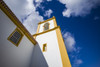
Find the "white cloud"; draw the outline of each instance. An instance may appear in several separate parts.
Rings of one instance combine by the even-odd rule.
[[[35,0],[35,2],[42,2],[42,0]]]
[[[100,0],[60,0],[58,1],[65,5],[65,7],[66,7],[64,11],[62,12],[63,16],[67,17],[74,16],[84,16],[90,13],[92,9],[98,7],[96,6],[100,6]]]
[[[38,22],[43,21],[43,17],[38,15],[40,14],[37,12],[32,12],[26,20],[25,19],[23,25],[26,27],[31,34],[35,34],[35,33],[37,29]]]
[[[53,12],[50,8],[49,10],[45,11],[44,17],[45,16],[50,17]]]
[[[4,0],[6,3],[15,14],[19,19],[20,20],[29,14],[33,11],[35,11],[36,8],[34,6],[32,2],[34,1],[32,0]]]
[[[95,15],[94,20],[98,20],[99,18],[100,17],[96,16]]]
[[[36,5],[36,9],[38,7],[42,7],[41,4],[43,1],[44,0],[34,0],[36,4],[35,7]]]
[[[37,24],[38,22],[43,21],[43,17],[39,15],[39,13],[40,12],[36,11],[36,8],[33,3],[33,0],[4,0],[6,3],[14,13],[18,18],[25,26],[29,31],[31,34],[35,33],[36,32]],[[36,2],[40,2],[40,0],[36,0]],[[24,19],[23,23],[22,20],[22,19]],[[27,18],[26,19],[26,17],[27,17]]]
[[[77,64],[82,64],[82,60],[80,59],[78,59],[74,62]]]
[[[70,58],[71,58],[73,59],[72,63],[73,61],[72,66],[73,67],[77,67],[84,62],[80,59],[78,59],[78,58],[81,48],[77,46],[76,48],[76,43],[75,38],[70,34],[72,33],[64,31],[63,33],[62,31],[62,35],[63,35],[66,47],[66,48],[68,51],[69,53],[70,51],[70,56],[69,54]]]
[[[84,62],[80,59],[75,59],[74,62],[75,63],[71,66],[76,67],[80,67],[78,66]]]
[[[53,0],[47,0],[49,2]]]
[[[75,45],[75,40],[73,36],[68,32],[64,33],[63,35],[67,49],[69,52],[75,51],[76,50]]]
[[[70,10],[64,10],[62,14],[64,15],[62,16],[70,17],[71,10],[70,12]]]

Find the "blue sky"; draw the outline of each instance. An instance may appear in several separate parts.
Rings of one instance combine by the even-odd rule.
[[[29,31],[32,35],[33,34],[36,32],[37,27],[37,23],[44,20],[51,18],[53,16],[55,16],[57,21],[58,26],[60,26],[63,37],[65,41],[66,46],[69,56],[72,66],[73,67],[99,67],[100,65],[100,0],[4,0],[10,8],[15,14],[23,24]]]

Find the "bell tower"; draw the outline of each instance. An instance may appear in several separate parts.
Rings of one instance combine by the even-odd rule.
[[[71,66],[67,52],[65,46],[62,35],[60,29],[59,25],[58,27],[57,25],[55,17],[53,15],[53,17],[49,19],[42,22],[38,23],[38,26],[36,34],[33,35],[34,39],[35,38],[38,43],[40,48],[47,63],[49,67],[71,67]]]

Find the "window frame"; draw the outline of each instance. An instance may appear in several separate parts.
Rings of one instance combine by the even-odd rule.
[[[19,44],[21,41],[24,35],[21,31],[20,29],[16,28],[9,36],[7,39],[9,41],[17,47],[19,46]],[[18,43],[16,44],[11,40],[10,39],[16,31],[22,36],[20,37]]]
[[[47,51],[47,43],[43,44],[43,46],[42,51],[45,52]],[[44,51],[44,49],[46,45],[46,49]]]
[[[44,23],[43,28],[43,31],[46,31],[50,29],[50,23],[48,22],[47,21],[48,25],[49,25],[47,30],[44,30],[45,27],[44,26],[46,23]]]

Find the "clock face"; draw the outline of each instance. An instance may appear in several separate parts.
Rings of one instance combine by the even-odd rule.
[[[49,29],[49,23],[45,23],[44,26],[44,31]]]

